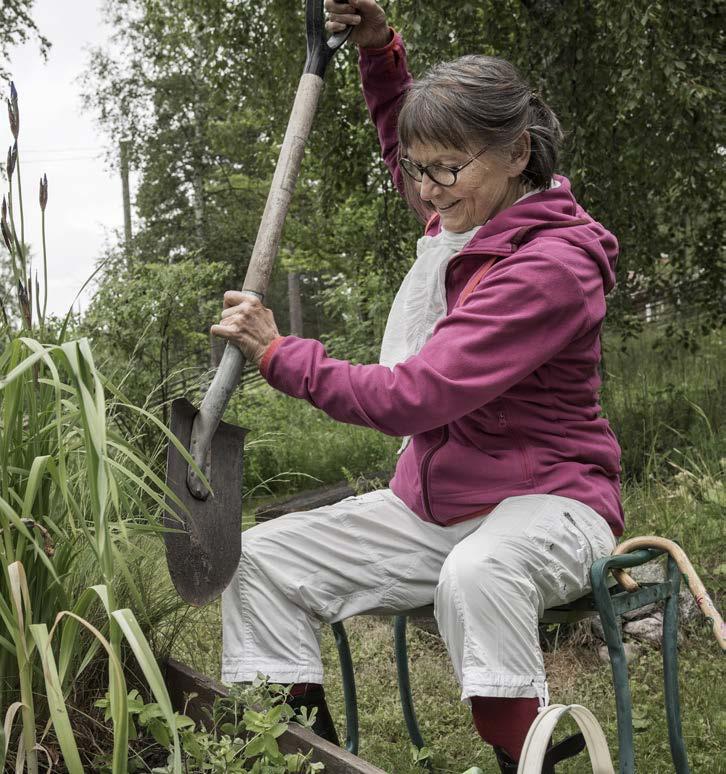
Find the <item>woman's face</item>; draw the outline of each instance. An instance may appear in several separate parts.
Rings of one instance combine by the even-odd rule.
[[[421,199],[433,206],[440,215],[442,227],[449,231],[461,233],[483,224],[512,203],[521,195],[519,177],[527,162],[530,153],[527,146],[526,160],[515,159],[508,163],[495,149],[487,150],[458,173],[456,181],[452,186],[445,187],[433,182],[426,173],[418,185]],[[423,166],[434,164],[457,167],[467,163],[473,154],[453,148],[432,143],[413,142],[408,148],[406,155],[412,161]]]

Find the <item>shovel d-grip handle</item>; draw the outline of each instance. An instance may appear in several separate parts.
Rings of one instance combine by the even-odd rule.
[[[298,88],[245,279],[242,292],[263,300],[277,253],[284,224],[302,162],[306,142],[310,132],[323,85],[323,75],[328,64],[350,33],[350,29],[325,40],[323,0],[306,0],[307,61]],[[189,451],[195,463],[210,481],[211,461],[208,456],[212,440],[231,396],[239,383],[245,362],[244,354],[234,345],[228,342],[218,368],[193,423]],[[204,501],[210,492],[190,465],[187,472],[187,486],[194,497]]]
[[[329,62],[338,50],[345,42],[351,34],[353,27],[348,27],[344,30],[326,39],[325,34],[325,17],[323,5],[323,0],[306,0],[306,21],[307,57],[304,72],[318,75],[322,78]]]

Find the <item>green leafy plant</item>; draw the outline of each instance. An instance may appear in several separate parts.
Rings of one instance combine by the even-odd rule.
[[[430,768],[432,761],[432,750],[426,746],[419,748],[414,745],[411,745],[411,759],[413,763],[425,766]]]
[[[50,337],[46,321],[46,295],[33,280],[25,237],[18,143],[20,119],[17,92],[12,84],[8,106],[13,143],[7,155],[8,193],[3,200],[0,222],[16,286],[17,314],[8,316],[0,334],[7,341],[0,356],[0,707],[4,716],[0,765],[14,759],[16,771],[39,772],[39,755],[53,730],[68,772],[83,772],[82,754],[75,731],[76,710],[72,699],[79,680],[88,675],[100,652],[105,654],[113,735],[112,772],[127,771],[128,703],[122,644],[134,657],[171,730],[172,770],[180,771],[181,752],[170,700],[154,655],[133,612],[118,602],[121,587],[133,600],[142,598],[125,558],[125,549],[136,532],[158,531],[158,517],[171,493],[154,470],[153,462],[138,453],[113,420],[117,412],[127,412],[169,435],[158,418],[130,404],[96,368],[88,340],[67,340],[67,318]],[[39,200],[43,213],[48,202],[48,181],[41,178]],[[45,236],[43,232],[43,275],[45,271]]]
[[[306,708],[297,713],[286,701],[289,695],[289,687],[269,683],[261,673],[249,686],[235,686],[228,697],[217,697],[209,713],[209,723],[197,724],[185,715],[175,714],[171,728],[167,715],[158,703],[145,703],[136,689],[126,697],[131,740],[138,738],[137,725],[161,747],[170,751],[168,765],[152,768],[153,774],[172,774],[174,767],[172,738],[175,731],[179,734],[184,771],[226,774],[260,773],[273,774],[313,774],[324,770],[323,764],[311,761],[311,752],[281,753],[277,739],[287,730],[291,720],[310,728],[315,718],[315,711],[309,714]],[[96,706],[105,710],[105,721],[112,718],[112,703],[110,695],[96,702]],[[99,759],[96,767],[102,772],[111,771],[108,760]]]

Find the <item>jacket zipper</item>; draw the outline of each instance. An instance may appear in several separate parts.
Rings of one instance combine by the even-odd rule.
[[[431,508],[428,476],[432,458],[445,444],[448,440],[449,434],[448,426],[444,426],[440,441],[425,453],[420,469],[420,477],[422,488],[422,498],[426,515],[433,522],[439,524],[444,523],[435,517]],[[464,250],[452,256],[447,265],[444,282],[444,288],[446,287],[448,276],[454,264],[464,257],[473,254],[480,255],[484,260],[513,251],[510,245],[508,249],[503,245],[503,250],[494,254],[483,253],[475,249]],[[506,419],[503,412],[499,412],[499,421],[501,426],[506,427]]]
[[[439,442],[426,452],[421,464],[420,477],[422,485],[422,493],[424,508],[427,516],[435,523],[442,524],[433,514],[430,503],[428,478],[431,461],[435,453],[443,447],[447,441],[449,436],[448,426],[444,426],[441,438]]]
[[[533,480],[533,475],[532,468],[529,459],[525,444],[522,439],[517,428],[508,422],[504,411],[500,410],[498,414],[498,423],[501,428],[509,430],[519,452],[523,477],[525,481]]]

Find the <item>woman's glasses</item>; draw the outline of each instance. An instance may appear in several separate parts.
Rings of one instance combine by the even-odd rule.
[[[462,165],[455,167],[451,167],[439,164],[423,165],[418,164],[405,157],[401,157],[399,160],[400,165],[404,172],[414,180],[418,182],[422,181],[424,173],[435,183],[443,187],[449,187],[454,185],[457,180],[458,173],[480,156],[489,148],[486,146]]]

